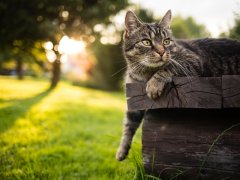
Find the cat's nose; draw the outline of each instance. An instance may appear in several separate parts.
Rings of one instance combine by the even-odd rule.
[[[161,45],[157,45],[155,48],[156,52],[161,56],[163,56],[165,52],[165,48]]]

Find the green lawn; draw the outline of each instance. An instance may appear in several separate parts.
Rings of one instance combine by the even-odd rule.
[[[106,92],[84,88],[76,87],[63,82],[55,89],[51,91],[47,90],[49,85],[47,81],[33,80],[29,79],[22,81],[18,81],[12,78],[0,77],[0,179],[104,179],[132,179],[136,176],[135,155],[139,156],[140,152],[140,132],[139,130],[129,158],[123,162],[120,163],[115,160],[115,152],[118,146],[120,139],[122,127],[122,120],[126,104],[123,93],[114,93]]]

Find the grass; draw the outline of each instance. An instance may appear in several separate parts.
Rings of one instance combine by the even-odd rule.
[[[12,78],[0,77],[0,179],[105,179],[136,179],[138,166],[132,152],[140,154],[140,132],[139,130],[129,158],[123,162],[120,163],[115,160],[115,153],[119,143],[122,129],[122,120],[126,103],[123,93],[115,93],[76,87],[63,82],[55,89],[51,91],[48,90],[48,82],[44,81],[27,79],[23,81],[18,81]]]

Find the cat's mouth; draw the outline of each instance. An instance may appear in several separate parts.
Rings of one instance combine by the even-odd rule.
[[[164,61],[161,59],[157,60],[158,61],[154,60],[156,61],[151,60],[143,61],[142,64],[148,67],[150,67],[154,68],[163,66],[166,62],[167,61]]]

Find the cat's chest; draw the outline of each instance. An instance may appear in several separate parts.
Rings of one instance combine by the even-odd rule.
[[[146,82],[152,77],[155,72],[156,71],[147,71],[147,70],[139,72],[140,71],[136,72],[129,70],[127,73],[126,79],[126,83],[142,82]]]

